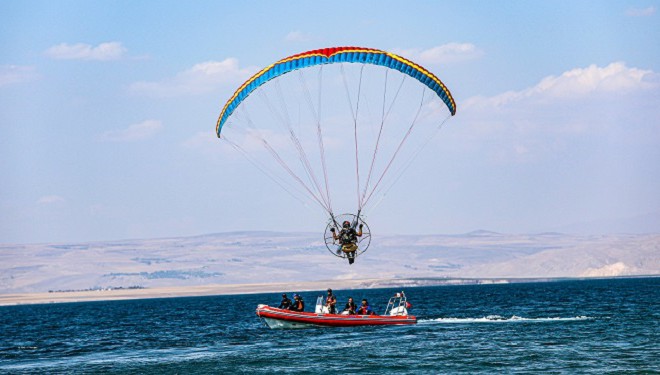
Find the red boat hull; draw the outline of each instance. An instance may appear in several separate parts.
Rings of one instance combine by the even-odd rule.
[[[417,320],[415,316],[394,316],[372,315],[349,315],[327,314],[321,314],[309,312],[298,312],[276,308],[264,305],[260,305],[256,311],[257,316],[265,320],[268,325],[272,328],[300,328],[308,326],[348,327],[355,326],[380,325],[401,325],[416,324]]]

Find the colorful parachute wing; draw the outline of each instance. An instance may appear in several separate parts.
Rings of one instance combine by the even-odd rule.
[[[378,65],[397,70],[418,80],[436,93],[447,106],[453,116],[456,112],[456,104],[451,94],[444,84],[432,73],[411,61],[392,53],[376,49],[356,47],[334,47],[314,50],[294,55],[280,60],[258,72],[239,87],[223,108],[216,125],[216,132],[219,138],[224,124],[238,106],[256,89],[267,81],[294,70],[317,65],[346,62]]]

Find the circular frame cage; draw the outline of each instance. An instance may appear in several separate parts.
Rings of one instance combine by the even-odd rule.
[[[341,223],[348,220],[353,228],[358,228],[360,224],[363,226],[362,231],[362,236],[359,236],[357,242],[358,248],[354,255],[356,257],[365,252],[369,248],[371,241],[371,232],[368,225],[362,216],[359,217],[353,214],[342,214],[336,216],[328,221],[324,234],[324,240],[326,247],[330,253],[338,257],[346,259],[347,255],[341,248],[342,246],[339,241],[334,239],[331,229],[334,228],[338,233],[341,229]]]

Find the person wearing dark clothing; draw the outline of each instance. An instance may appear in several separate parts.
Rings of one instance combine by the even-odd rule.
[[[375,314],[373,310],[369,305],[367,300],[365,299],[364,299],[361,301],[361,305],[356,312],[357,315],[373,315]]]
[[[336,314],[336,298],[333,294],[332,289],[328,289],[327,292],[328,293],[326,299],[326,306],[328,309],[328,313],[331,314]]]
[[[353,315],[356,314],[357,306],[354,301],[352,297],[349,297],[347,302],[343,311],[348,312],[349,315]]]
[[[357,241],[358,243],[358,237],[361,237],[362,235],[363,224],[359,224],[359,231],[356,231],[349,221],[343,221],[342,228],[338,235],[335,228],[330,229],[332,233],[333,240],[338,241],[340,245],[340,249],[338,251],[343,251],[346,255],[350,264],[354,264],[355,255],[358,248]]]
[[[297,294],[294,294],[294,301],[291,307],[290,306],[290,310],[299,312],[303,312],[304,310],[304,302],[302,298],[302,297]]]
[[[282,300],[278,308],[283,309],[288,309],[291,307],[292,303],[293,302],[289,299],[288,298],[286,294],[282,294]]]

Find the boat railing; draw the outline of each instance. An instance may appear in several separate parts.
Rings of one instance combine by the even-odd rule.
[[[407,308],[408,304],[407,303],[407,299],[404,292],[403,292],[398,292],[393,296],[389,300],[387,307],[386,307],[384,315],[397,316],[408,316]]]

